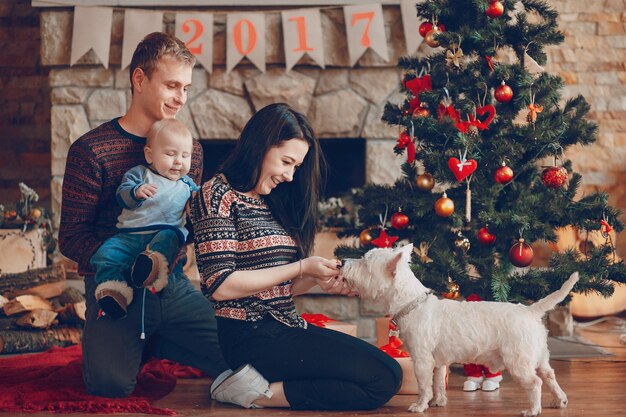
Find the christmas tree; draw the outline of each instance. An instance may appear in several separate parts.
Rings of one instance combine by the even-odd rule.
[[[385,123],[399,126],[401,134],[391,151],[407,159],[402,168],[402,175],[393,186],[367,185],[355,195],[361,226],[341,233],[360,237],[360,247],[340,246],[335,253],[339,257],[357,257],[376,246],[385,247],[404,242],[414,243],[415,251],[411,268],[423,283],[450,298],[474,293],[486,300],[525,302],[539,299],[559,288],[572,272],[579,271],[581,279],[575,291],[585,292],[596,291],[606,296],[612,295],[614,282],[625,282],[626,268],[623,261],[617,261],[610,235],[624,229],[617,210],[608,205],[608,195],[604,193],[585,195],[579,191],[582,176],[572,171],[572,163],[564,158],[564,151],[575,144],[590,145],[596,140],[597,126],[585,118],[590,108],[582,95],[565,101],[561,98],[562,78],[543,72],[541,67],[546,61],[545,46],[561,44],[564,36],[557,29],[557,12],[543,0],[426,0],[416,5],[418,17],[424,19],[419,33],[433,50],[428,56],[411,56],[400,60],[404,72],[402,87],[407,97],[401,105],[387,103],[383,116]],[[603,235],[603,243],[553,254],[548,264],[540,267],[533,265],[533,244],[557,241],[557,229],[567,228]],[[547,159],[551,166],[541,166]]]

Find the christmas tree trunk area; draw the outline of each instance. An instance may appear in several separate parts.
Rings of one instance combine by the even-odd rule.
[[[575,145],[591,145],[596,141],[597,126],[586,119],[590,107],[583,96],[562,100],[563,79],[542,70],[546,61],[545,46],[563,43],[563,35],[557,28],[558,14],[545,0],[425,0],[416,5],[417,16],[424,20],[418,33],[432,49],[428,56],[403,57],[399,64],[404,70],[402,88],[407,96],[400,105],[387,103],[382,121],[399,127],[399,139],[388,150],[406,158],[401,176],[392,186],[370,184],[357,192],[355,202],[359,208],[360,227],[347,230],[340,235],[360,236],[358,247],[340,246],[335,253],[339,258],[358,257],[373,248],[411,242],[414,246],[412,269],[423,283],[450,298],[474,294],[485,300],[527,302],[537,300],[558,289],[571,273],[579,271],[581,278],[574,290],[578,292],[597,292],[609,297],[613,292],[615,282],[626,282],[626,265],[616,258],[612,238],[624,228],[617,210],[608,205],[608,195],[602,192],[580,196],[581,175],[573,171],[571,162],[564,157],[564,151]],[[547,267],[533,267],[533,243],[557,241],[557,230],[567,227],[600,237],[600,244],[553,254]]]

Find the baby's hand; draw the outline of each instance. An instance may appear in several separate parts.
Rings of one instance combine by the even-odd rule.
[[[152,184],[142,184],[136,189],[135,194],[136,198],[143,200],[155,196],[157,192],[157,186],[156,186]]]

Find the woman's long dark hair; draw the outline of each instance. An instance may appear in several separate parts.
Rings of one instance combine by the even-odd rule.
[[[297,138],[305,140],[309,145],[309,149],[301,165],[294,175],[292,182],[284,182],[265,197],[275,217],[299,246],[300,256],[305,257],[312,253],[318,218],[318,207],[325,170],[325,164],[318,140],[315,136],[307,118],[284,103],[276,103],[267,106],[255,113],[245,126],[233,151],[219,169],[225,176],[231,186],[237,191],[246,192],[254,189],[260,177],[263,159],[268,150],[279,145],[286,140]]]

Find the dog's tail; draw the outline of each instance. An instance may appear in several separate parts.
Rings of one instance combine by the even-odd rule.
[[[530,310],[538,315],[542,315],[546,312],[552,309],[566,297],[579,279],[579,272],[574,272],[564,284],[561,288],[533,304],[529,306]]]

